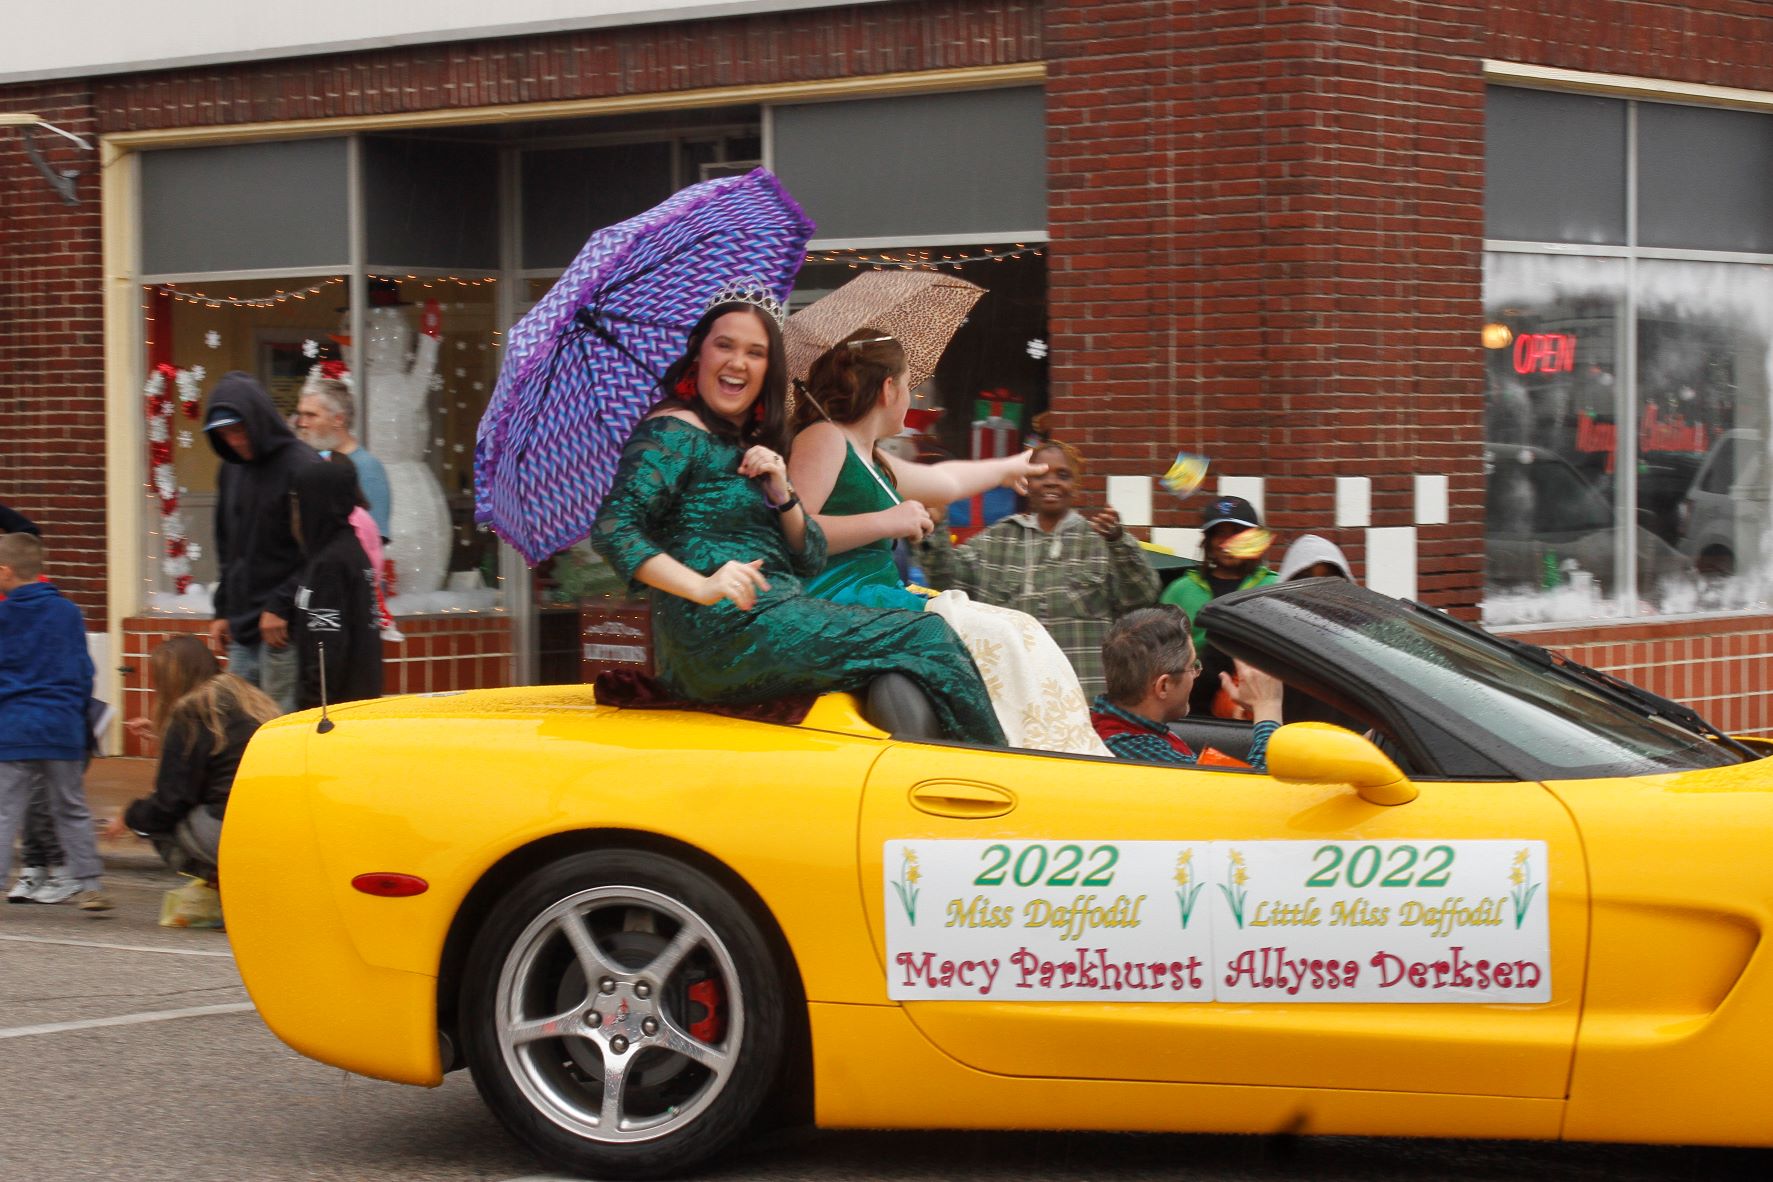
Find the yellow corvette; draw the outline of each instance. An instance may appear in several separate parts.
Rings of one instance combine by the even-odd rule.
[[[921,737],[916,703],[824,696],[797,725],[597,704],[589,687],[533,688],[392,699],[294,715],[264,727],[248,749],[228,811],[221,853],[230,934],[249,992],[270,1028],[302,1054],[369,1076],[427,1086],[465,1065],[502,1121],[546,1157],[593,1175],[654,1176],[688,1168],[764,1120],[801,1119],[823,1126],[1329,1133],[1773,1144],[1773,970],[1761,945],[1773,919],[1773,769],[1759,740],[1729,740],[1674,704],[1345,582],[1314,580],[1226,596],[1202,614],[1220,645],[1283,677],[1291,722],[1273,737],[1265,773],[993,749]],[[1235,758],[1249,734],[1240,724],[1184,720],[1183,738]]]

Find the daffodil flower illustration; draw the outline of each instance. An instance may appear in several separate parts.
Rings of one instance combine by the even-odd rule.
[[[1244,859],[1240,852],[1233,850],[1228,853],[1229,863],[1227,873],[1227,882],[1218,885],[1231,910],[1235,921],[1241,930],[1244,923],[1243,914],[1248,892],[1243,889],[1247,883],[1248,877]]]
[[[901,867],[898,878],[891,882],[910,923],[915,926],[917,901],[920,891],[915,884],[920,880],[921,875],[916,854],[912,849],[907,848],[902,851]]]
[[[1181,925],[1185,931],[1188,927],[1198,894],[1205,884],[1192,881],[1192,848],[1185,849],[1178,855],[1174,877],[1179,889],[1175,892],[1179,905]]]
[[[1513,887],[1510,893],[1513,906],[1514,918],[1517,929],[1522,926],[1533,898],[1542,884],[1532,880],[1531,875],[1530,850],[1521,848],[1514,857],[1510,874],[1510,881]]]

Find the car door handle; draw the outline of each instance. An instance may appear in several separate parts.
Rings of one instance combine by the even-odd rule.
[[[1013,792],[993,785],[969,781],[931,780],[915,784],[910,791],[910,803],[918,810],[935,815],[962,818],[990,818],[1004,815],[1016,808],[1017,798]]]

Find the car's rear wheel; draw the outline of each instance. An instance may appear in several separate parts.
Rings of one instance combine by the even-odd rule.
[[[784,1037],[783,992],[765,941],[746,910],[707,874],[673,859],[641,850],[578,853],[537,871],[494,907],[471,949],[460,1003],[465,1052],[481,1095],[510,1129],[540,1153],[569,1168],[607,1177],[650,1178],[682,1170],[718,1151],[747,1128],[775,1077]]]

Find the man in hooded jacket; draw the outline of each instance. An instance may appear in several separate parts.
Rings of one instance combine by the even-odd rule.
[[[222,461],[215,518],[216,551],[221,574],[214,598],[216,617],[211,629],[214,640],[226,642],[229,671],[258,686],[285,711],[296,709],[297,656],[289,641],[289,618],[304,557],[292,533],[289,497],[295,472],[320,462],[316,452],[296,436],[259,383],[244,372],[226,373],[211,391],[204,433]]]
[[[374,592],[375,573],[349,518],[357,505],[358,484],[354,470],[346,464],[323,463],[300,469],[294,477],[293,508],[298,537],[307,559],[294,597],[293,638],[299,666],[299,708],[378,697],[383,690],[380,619]]]

